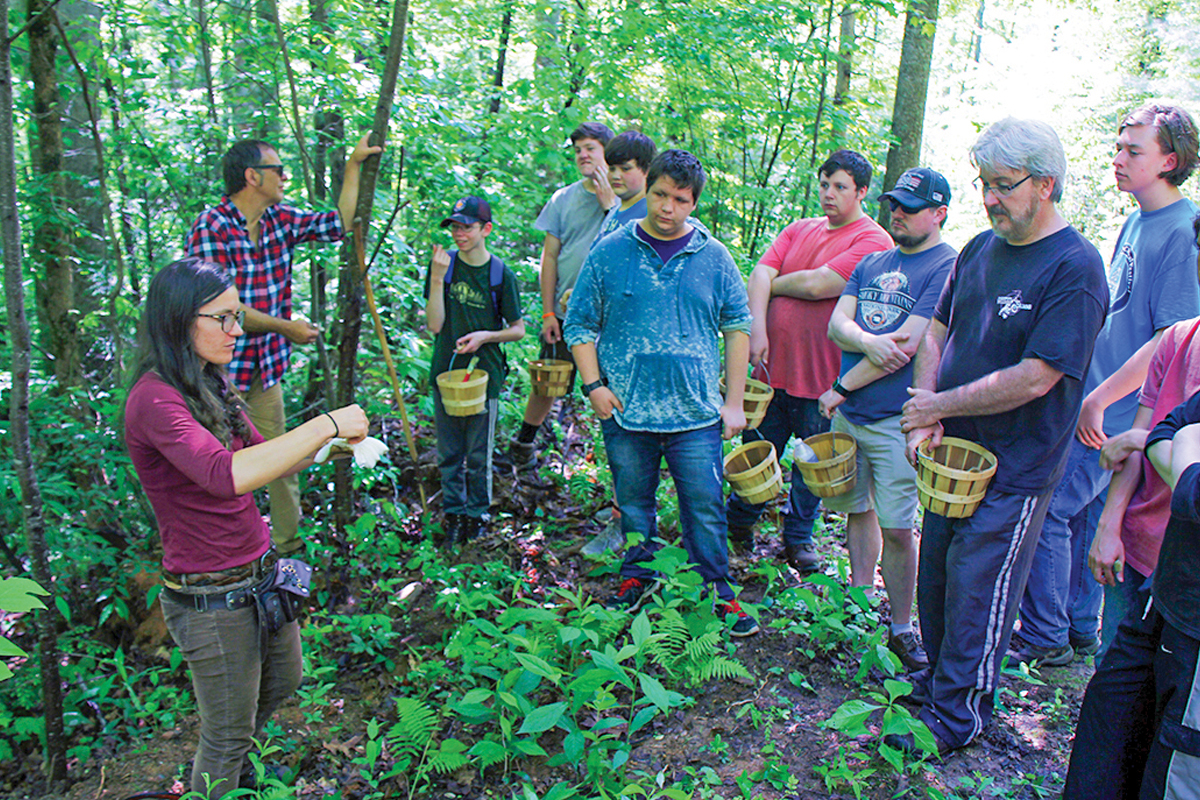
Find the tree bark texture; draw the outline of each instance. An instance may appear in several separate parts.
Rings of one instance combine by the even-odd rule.
[[[905,170],[919,165],[926,103],[936,27],[939,10],[939,0],[911,0],[908,7],[892,117],[891,138],[884,182],[885,189],[892,187]],[[890,206],[886,203],[880,203],[879,222],[886,228],[890,218]]]
[[[358,200],[355,212],[354,231],[342,248],[343,259],[339,287],[339,303],[342,325],[339,353],[337,392],[337,403],[340,407],[353,401],[356,381],[356,363],[361,335],[363,308],[363,293],[362,282],[365,276],[360,272],[355,254],[353,237],[362,236],[365,251],[380,163],[379,156],[370,156],[361,166]],[[371,144],[385,144],[404,44],[408,14],[408,0],[395,0],[388,49],[371,131]],[[349,523],[352,506],[351,482],[345,464],[340,462],[335,468],[335,525],[340,535]]]
[[[80,346],[75,301],[75,276],[71,234],[64,205],[66,176],[63,172],[63,126],[56,69],[57,33],[45,0],[27,0],[30,75],[33,85],[34,140],[31,144],[33,166],[40,182],[33,236],[36,298],[47,350],[53,360],[53,370],[60,392],[81,384]]]
[[[856,37],[856,21],[857,11],[852,4],[847,4],[842,10],[840,17],[841,23],[839,45],[838,70],[833,103],[835,110],[832,120],[832,130],[835,139],[841,139],[846,129],[846,116],[841,110],[851,99],[851,81],[853,69],[853,57],[857,46]]]
[[[20,223],[16,191],[13,83],[8,25],[8,0],[0,0],[0,238],[2,242],[7,324],[12,351],[11,357],[10,438],[14,466],[21,492],[22,516],[34,580],[47,590],[54,591],[46,550],[43,505],[32,456],[29,419],[29,383],[31,364],[31,345],[28,321],[25,310]],[[57,791],[66,779],[66,746],[63,727],[63,712],[56,629],[57,614],[52,601],[47,608],[34,612],[33,619],[37,630],[38,654],[45,725],[45,764],[52,791]]]

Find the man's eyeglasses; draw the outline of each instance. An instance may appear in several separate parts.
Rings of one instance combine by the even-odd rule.
[[[197,317],[204,317],[220,321],[222,331],[226,333],[232,333],[235,322],[238,327],[243,327],[246,315],[245,308],[235,312],[230,312],[219,314],[213,314],[197,313]]]
[[[252,167],[252,168],[260,170],[273,170],[281,177],[283,176],[285,169],[284,165],[280,164],[259,164]]]
[[[1032,178],[1032,174],[1030,174],[1014,184],[999,183],[992,185],[978,177],[972,182],[973,187],[981,192],[985,196],[989,191],[1000,197],[1007,197],[1021,185]]]
[[[463,224],[465,223],[452,222],[449,227],[452,232],[464,232],[473,230],[480,226],[480,223]]]

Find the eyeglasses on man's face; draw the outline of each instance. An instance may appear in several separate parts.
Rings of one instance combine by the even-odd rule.
[[[245,308],[235,312],[228,312],[219,314],[197,313],[197,317],[203,317],[213,319],[219,321],[223,332],[232,334],[235,323],[239,328],[243,327],[246,315]]]
[[[1005,182],[998,182],[993,185],[978,176],[972,183],[973,187],[978,190],[985,196],[989,192],[1001,197],[1007,197],[1024,183],[1032,178],[1032,173],[1012,185]]]
[[[286,169],[283,164],[259,164],[253,166],[252,169],[263,170],[270,170],[274,171],[282,178]]]

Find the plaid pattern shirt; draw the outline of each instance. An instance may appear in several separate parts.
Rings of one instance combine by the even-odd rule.
[[[260,219],[259,248],[249,240],[244,214],[225,196],[220,204],[203,212],[196,220],[188,236],[186,246],[188,254],[223,266],[235,284],[243,303],[275,318],[292,319],[292,264],[295,245],[308,241],[341,241],[345,236],[338,212],[303,212],[289,206],[277,204],[268,208]],[[244,334],[238,340],[228,372],[239,391],[248,392],[255,373],[260,373],[264,391],[280,381],[289,364],[291,344],[281,333]]]

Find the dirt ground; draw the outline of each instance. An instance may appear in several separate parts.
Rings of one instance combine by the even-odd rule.
[[[710,785],[695,797],[782,799],[855,796],[846,786],[829,791],[816,770],[843,755],[854,765],[856,753],[874,753],[873,736],[850,739],[821,725],[842,702],[879,688],[877,680],[861,687],[851,679],[858,666],[855,655],[837,647],[807,655],[798,636],[772,629],[773,609],[763,608],[761,633],[737,643],[737,657],[753,675],[752,681],[713,681],[695,693],[695,706],[660,717],[637,734],[630,768],[679,780],[687,774],[706,774]],[[1067,668],[1042,670],[1040,686],[1012,675],[1004,678],[996,720],[978,741],[945,759],[899,777],[877,758],[871,764],[879,771],[863,781],[863,798],[932,797],[931,788],[954,797],[1057,797],[1065,771],[1083,690],[1092,672],[1091,659],[1079,659]],[[276,715],[288,741],[307,743],[294,750],[273,755],[300,798],[362,798],[370,793],[351,760],[363,753],[365,724],[398,693],[389,675],[348,662],[332,676],[330,714],[306,714],[294,698]],[[579,585],[600,596],[612,591],[612,581],[586,577],[592,565],[576,555],[579,547],[600,530],[603,524],[545,481],[519,481],[500,463],[497,484],[501,523],[463,557],[481,561],[502,558],[548,584]],[[178,777],[186,775],[198,734],[196,717],[190,716],[173,729],[158,731],[135,745],[98,754],[61,798],[72,800],[120,800],[144,792],[179,791]],[[440,780],[432,798],[510,798],[516,779],[493,768],[482,775],[469,769]],[[437,645],[451,622],[432,609],[434,593],[423,593],[396,622],[404,646]],[[766,587],[750,570],[757,562],[777,560],[781,546],[775,537],[760,534],[754,551],[731,556],[732,572],[743,581],[744,597],[757,603]],[[16,798],[49,797],[26,788],[38,765],[0,765],[0,796]],[[794,779],[794,788],[776,788],[766,781],[755,783],[748,795],[735,782],[741,776],[779,765]],[[563,464],[589,456],[586,438],[569,419],[563,430]],[[834,575],[833,559],[845,556],[838,523],[832,517],[818,543]],[[527,779],[541,792],[563,778],[532,760],[521,765]],[[534,517],[559,522],[537,547],[530,547]],[[398,586],[425,578],[412,572],[396,576]],[[801,689],[786,677],[797,672],[805,678]]]

